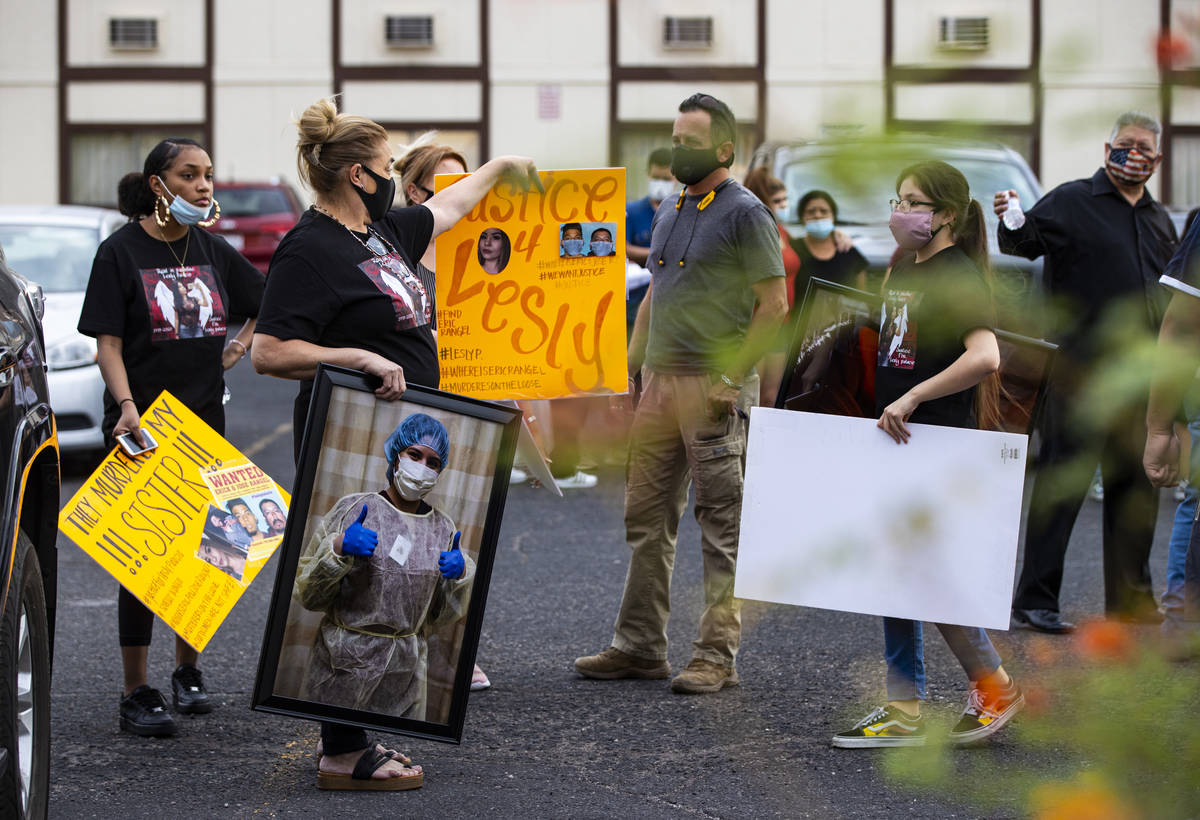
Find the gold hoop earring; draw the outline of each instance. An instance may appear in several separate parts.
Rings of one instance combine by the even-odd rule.
[[[169,205],[163,196],[159,196],[155,201],[153,214],[156,222],[159,228],[164,228],[169,225],[171,218],[169,209]],[[160,216],[159,207],[161,203],[167,217]]]
[[[214,197],[212,201],[214,213],[209,219],[198,222],[198,225],[206,228],[215,225],[220,218],[221,211],[219,203]]]

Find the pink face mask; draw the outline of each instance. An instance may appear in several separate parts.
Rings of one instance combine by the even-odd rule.
[[[931,229],[933,212],[911,212],[905,213],[898,210],[892,212],[889,221],[889,228],[898,245],[907,250],[918,250],[930,241],[936,231]],[[939,226],[938,230],[945,226]]]

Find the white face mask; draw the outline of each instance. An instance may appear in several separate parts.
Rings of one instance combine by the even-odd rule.
[[[676,183],[672,180],[668,180],[652,178],[648,180],[648,196],[653,201],[660,202],[665,200],[671,196],[675,191]]]
[[[398,460],[392,481],[394,488],[404,500],[411,501],[419,500],[429,493],[435,486],[439,477],[439,473],[420,462],[415,461],[402,454]]]

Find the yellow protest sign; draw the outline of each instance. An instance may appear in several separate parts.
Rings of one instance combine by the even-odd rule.
[[[540,172],[545,192],[520,190],[506,183],[494,187],[471,212],[437,240],[437,313],[442,390],[483,399],[544,399],[584,394],[623,393],[627,388],[625,294],[625,173],[623,168]],[[438,175],[434,181],[439,191],[466,175]]]
[[[158,447],[133,458],[116,446],[60,512],[59,529],[196,649],[202,651],[240,596],[282,541],[291,496],[170,393],[164,391],[142,416],[141,425],[158,441]]]

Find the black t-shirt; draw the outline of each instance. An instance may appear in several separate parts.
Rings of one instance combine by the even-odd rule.
[[[879,348],[875,384],[877,414],[913,387],[946,369],[965,352],[964,340],[970,331],[980,327],[991,328],[995,322],[990,290],[979,267],[958,247],[952,245],[919,264],[912,255],[897,262],[885,287],[881,312]],[[975,387],[920,404],[910,418],[912,422],[958,427],[975,427],[974,403]]]
[[[218,431],[224,431],[222,358],[229,315],[256,317],[263,297],[264,276],[221,237],[197,227],[190,228],[187,237],[169,244],[148,234],[136,221],[125,225],[100,244],[94,260],[78,325],[79,332],[89,336],[110,335],[122,338],[122,356],[134,402],[141,413],[165,388]],[[106,391],[104,429],[112,430],[121,412],[117,399]]]
[[[801,259],[801,265],[793,284],[793,305],[800,305],[803,301],[810,278],[817,278],[852,287],[856,287],[855,278],[857,274],[867,269],[869,265],[865,257],[853,246],[846,252],[837,251],[831,259],[823,260],[813,256],[802,236],[796,237],[789,242]]]
[[[382,221],[371,224],[371,234],[352,234],[344,225],[310,208],[281,242],[271,260],[263,306],[256,330],[283,340],[299,339],[322,347],[367,349],[403,367],[406,382],[436,388],[440,382],[436,346],[432,331],[433,301],[415,271],[433,233],[433,214],[421,205],[389,211]],[[296,402],[297,440],[301,433],[313,382],[304,379]]]

